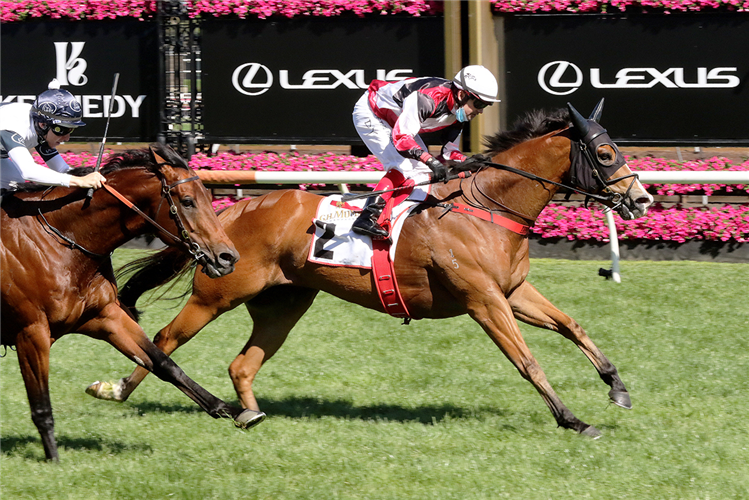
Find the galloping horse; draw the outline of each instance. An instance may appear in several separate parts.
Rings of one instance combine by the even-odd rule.
[[[212,209],[210,195],[182,158],[168,147],[156,145],[150,150],[126,152],[109,160],[102,170],[108,184],[87,199],[86,190],[59,187],[4,195],[1,213],[0,279],[2,298],[0,342],[5,346],[15,346],[32,413],[32,419],[40,433],[47,460],[59,460],[48,384],[50,346],[67,333],[77,332],[106,341],[140,366],[176,386],[212,416],[232,418],[239,426],[247,427],[259,422],[265,415],[227,405],[187,377],[179,367],[150,341],[138,324],[119,304],[110,253],[132,238],[158,229],[163,240],[169,242],[177,252],[199,260],[207,276],[216,278],[231,273],[238,258],[236,249],[222,228]],[[90,174],[90,169],[78,169],[77,175]]]
[[[412,318],[446,318],[468,313],[543,397],[559,425],[593,437],[601,435],[597,429],[577,419],[555,393],[523,339],[514,317],[529,324],[558,332],[576,344],[591,361],[604,382],[610,386],[609,398],[617,405],[631,409],[631,399],[613,364],[609,361],[574,320],[556,308],[525,279],[529,271],[529,245],[527,237],[477,217],[450,211],[446,202],[459,202],[511,219],[518,225],[532,223],[564,182],[585,190],[629,219],[644,215],[652,200],[605,131],[599,124],[602,101],[587,120],[571,107],[548,114],[531,113],[511,131],[498,134],[486,142],[492,157],[471,178],[434,186],[428,200],[404,222],[393,264],[402,297]],[[237,203],[218,216],[242,257],[234,274],[211,281],[196,273],[191,297],[176,318],[156,335],[155,344],[169,355],[221,314],[244,303],[253,319],[253,331],[248,342],[228,369],[243,407],[259,410],[251,386],[263,363],[274,355],[321,290],[353,303],[384,312],[370,270],[312,264],[307,258],[314,229],[311,222],[321,197],[302,191],[285,190]],[[146,260],[122,289],[121,301],[131,308],[142,293],[170,281],[187,262],[168,249]],[[148,373],[138,367],[130,376],[112,384],[93,383],[86,392],[102,399],[124,401]]]

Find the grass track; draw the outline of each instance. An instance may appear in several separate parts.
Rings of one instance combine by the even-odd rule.
[[[576,318],[618,369],[631,394],[635,409],[628,411],[607,404],[606,387],[581,352],[561,336],[522,325],[525,338],[561,398],[578,417],[602,430],[605,436],[595,442],[558,428],[540,397],[469,318],[417,321],[401,327],[399,321],[322,294],[277,354],[261,371],[254,386],[260,405],[270,418],[248,433],[234,429],[228,421],[210,419],[178,390],[150,376],[125,404],[96,401],[82,391],[94,379],[115,379],[130,373],[133,364],[108,345],[75,334],[64,338],[53,347],[51,383],[61,464],[46,464],[38,434],[32,423],[15,353],[0,360],[0,496],[4,499],[467,499],[749,499],[749,407],[743,386],[749,374],[748,265],[681,262],[623,262],[623,283],[606,282],[596,275],[601,262],[533,260],[529,280],[556,305]],[[196,339],[175,353],[174,359],[193,378],[219,397],[237,402],[225,369],[247,339],[252,324],[243,307],[210,324]],[[177,313],[162,302],[148,306],[142,325],[151,336]],[[133,259],[135,251],[117,251],[118,261]]]

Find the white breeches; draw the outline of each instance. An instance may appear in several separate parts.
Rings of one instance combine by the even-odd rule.
[[[355,105],[353,113],[353,121],[357,132],[367,147],[383,165],[386,171],[393,169],[400,171],[407,179],[413,179],[416,184],[429,180],[431,171],[426,165],[416,160],[405,158],[398,152],[392,142],[392,129],[389,124],[374,114],[369,106],[368,93],[364,93]],[[429,192],[429,185],[415,188],[409,199],[423,201]],[[429,151],[419,136],[414,138],[424,151]]]

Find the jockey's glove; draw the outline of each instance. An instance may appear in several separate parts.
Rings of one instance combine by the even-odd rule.
[[[430,156],[424,160],[423,161],[430,169],[434,174],[432,178],[433,182],[447,181],[447,167],[435,158]]]
[[[468,171],[475,172],[484,164],[491,161],[491,157],[487,155],[481,154],[477,154],[468,158],[462,162],[455,164],[452,168],[452,172],[461,172]]]

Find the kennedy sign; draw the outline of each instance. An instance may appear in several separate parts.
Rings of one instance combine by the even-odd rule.
[[[108,131],[109,141],[155,141],[159,127],[158,114],[158,33],[156,23],[129,19],[73,23],[66,21],[34,21],[4,24],[2,28],[2,71],[0,75],[0,101],[4,103],[13,102],[33,102],[38,94],[47,89],[48,83],[55,77],[62,88],[72,93],[81,104],[85,125],[74,132],[73,141],[100,141],[104,132],[111,94],[114,73],[120,73],[119,85],[113,103],[110,127]]]
[[[351,119],[354,104],[366,90],[373,79],[393,81],[416,76],[441,76],[444,72],[443,24],[440,17],[350,19],[329,18],[293,19],[284,21],[207,19],[203,22],[202,45],[202,93],[204,105],[203,121],[205,141],[224,143],[320,143],[343,144],[360,142]]]
[[[529,109],[544,107],[562,107],[569,101],[583,113],[602,97],[607,98],[603,120],[617,142],[636,144],[749,144],[749,92],[746,88],[749,77],[749,53],[732,49],[749,44],[749,19],[739,16],[691,14],[687,16],[676,15],[616,16],[518,16],[506,19],[506,110],[509,122]]]

